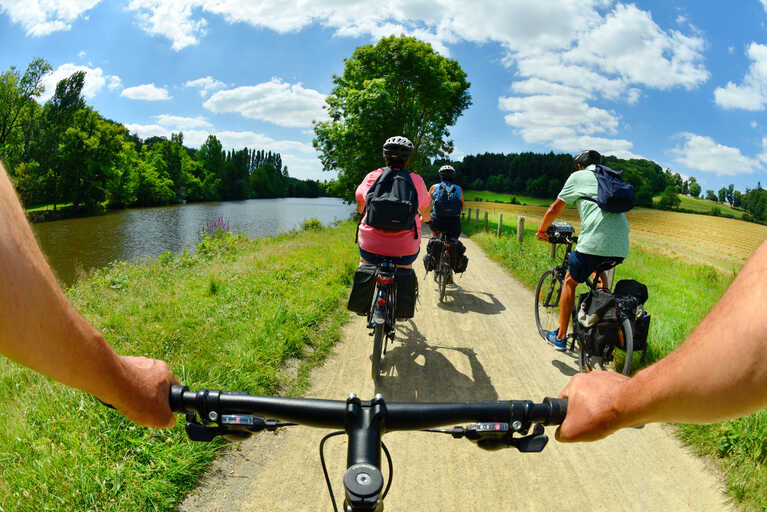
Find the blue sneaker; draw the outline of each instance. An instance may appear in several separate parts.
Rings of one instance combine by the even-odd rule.
[[[560,339],[557,337],[558,329],[554,330],[546,333],[546,340],[553,345],[556,350],[562,352],[566,350],[567,345],[566,338]]]

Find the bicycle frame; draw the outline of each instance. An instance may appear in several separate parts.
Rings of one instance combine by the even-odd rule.
[[[380,469],[382,437],[386,432],[417,430],[469,421],[490,422],[474,429],[460,427],[442,432],[476,441],[484,448],[514,447],[523,452],[540,452],[548,441],[542,426],[561,424],[566,414],[568,400],[545,398],[541,404],[523,400],[449,403],[386,402],[380,393],[370,401],[362,401],[352,393],[346,401],[256,396],[243,393],[208,390],[192,392],[185,386],[171,386],[170,409],[186,414],[188,436],[195,441],[210,441],[220,435],[271,430],[297,423],[318,428],[343,428],[348,437],[347,468],[343,479],[345,491],[344,510],[348,512],[383,512],[382,488],[384,480]],[[287,424],[256,417],[250,414],[269,414],[294,423]],[[536,426],[528,436],[531,425]],[[524,437],[513,437],[515,433]]]

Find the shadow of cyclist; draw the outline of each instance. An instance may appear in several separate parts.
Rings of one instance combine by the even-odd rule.
[[[439,308],[444,309],[451,312],[462,313],[472,312],[481,314],[492,315],[499,314],[507,308],[492,294],[485,292],[474,292],[462,289],[458,287],[451,290],[446,294],[445,301],[438,304]],[[488,301],[481,297],[482,295],[487,296]]]
[[[392,401],[444,401],[497,400],[498,395],[476,354],[470,347],[449,347],[428,345],[425,338],[411,321],[397,324],[397,339],[382,359],[382,374],[376,387],[376,392],[383,393],[386,399]],[[451,361],[446,354],[455,359],[456,355],[467,358],[471,371],[471,376],[461,373]]]

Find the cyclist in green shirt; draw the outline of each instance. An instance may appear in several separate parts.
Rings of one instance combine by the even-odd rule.
[[[569,257],[568,268],[560,298],[560,322],[559,329],[547,333],[546,339],[558,350],[563,352],[566,348],[566,335],[575,300],[575,289],[604,262],[611,261],[618,265],[628,255],[629,245],[628,234],[630,230],[624,213],[610,213],[603,210],[596,204],[598,189],[597,179],[593,171],[601,159],[601,155],[595,150],[584,150],[575,157],[575,171],[569,177],[555,201],[549,206],[536,235],[538,240],[547,241],[546,231],[566,205],[576,203],[581,221],[581,228],[577,248]],[[604,283],[604,276],[600,276],[600,281]]]

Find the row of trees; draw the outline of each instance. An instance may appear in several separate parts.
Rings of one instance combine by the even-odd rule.
[[[59,82],[51,99],[42,106],[34,100],[43,93],[42,78],[52,68],[42,59],[34,59],[22,76],[14,67],[0,76],[0,157],[6,165],[25,205],[53,204],[54,208],[70,202],[76,208],[95,210],[105,205],[110,208],[167,204],[188,201],[228,200],[264,197],[304,196],[315,197],[324,194],[324,185],[315,181],[302,181],[290,177],[279,153],[261,150],[243,149],[226,151],[218,139],[211,135],[199,150],[184,146],[183,133],[174,133],[170,138],[156,137],[144,140],[130,133],[123,125],[107,119],[86,104],[82,94],[86,74],[80,70]]]

